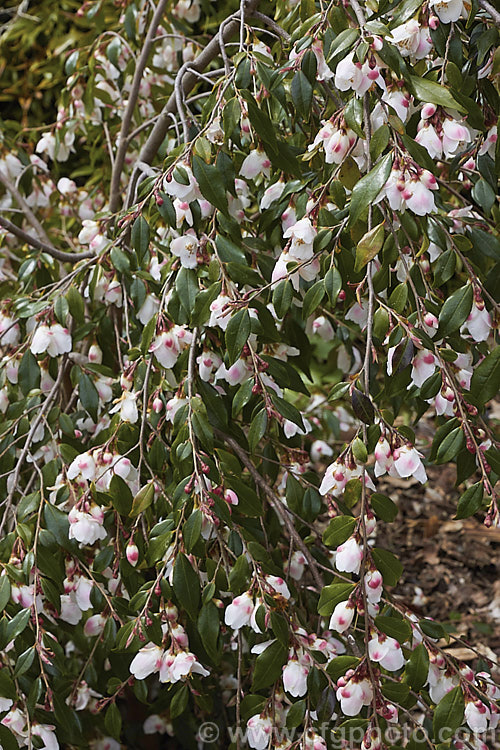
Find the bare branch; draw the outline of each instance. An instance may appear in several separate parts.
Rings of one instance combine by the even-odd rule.
[[[70,253],[59,250],[53,246],[29,234],[5,218],[0,215],[0,225],[5,229],[32,247],[47,253],[57,260],[63,261],[74,262],[85,259],[97,257],[92,251],[88,251],[80,253]]]

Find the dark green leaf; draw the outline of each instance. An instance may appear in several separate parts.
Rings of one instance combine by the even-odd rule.
[[[348,539],[351,535],[356,524],[356,519],[350,516],[344,516],[338,516],[332,519],[329,524],[323,535],[323,543],[329,547],[337,547]]]
[[[239,357],[243,348],[247,342],[249,336],[251,332],[251,323],[249,314],[247,308],[238,311],[232,315],[227,326],[225,336],[226,344],[231,364],[235,362]]]
[[[444,696],[436,707],[433,720],[433,728],[434,738],[441,742],[443,742],[450,738],[453,734],[461,725],[464,715],[465,702],[461,687],[457,686]]]
[[[255,691],[271,685],[280,677],[283,665],[287,662],[288,654],[288,648],[285,648],[279,641],[275,641],[266,648],[256,659],[251,690]]]
[[[199,185],[202,194],[204,198],[226,215],[228,214],[228,206],[226,192],[222,176],[218,169],[213,165],[209,165],[202,159],[198,156],[194,154],[192,162],[193,173]]]
[[[187,557],[183,554],[179,554],[174,564],[173,577],[173,590],[180,604],[186,611],[192,620],[196,620],[200,598],[200,589],[198,577]]]
[[[462,519],[470,517],[479,510],[482,504],[483,496],[483,486],[481,482],[478,482],[467,489],[459,499],[455,519]]]
[[[470,388],[471,392],[480,403],[485,403],[496,396],[500,389],[500,346],[496,346],[475,369],[472,376]]]
[[[457,330],[466,320],[471,310],[473,302],[473,290],[471,284],[466,284],[451,295],[445,302],[441,310],[439,317],[439,332],[442,337],[447,336]]]

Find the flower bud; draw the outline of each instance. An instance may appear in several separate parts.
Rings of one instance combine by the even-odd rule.
[[[133,543],[129,543],[126,549],[126,556],[129,563],[134,567],[136,566],[139,558],[139,551],[137,546]]]

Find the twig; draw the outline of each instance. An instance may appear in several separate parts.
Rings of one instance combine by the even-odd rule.
[[[5,229],[32,247],[48,254],[57,260],[64,261],[74,262],[85,259],[97,257],[92,251],[87,251],[80,253],[69,253],[59,250],[53,246],[29,234],[5,218],[0,215],[0,225]]]
[[[500,26],[500,12],[494,8],[488,0],[478,0],[478,3],[481,8],[490,14],[494,21],[497,26]]]
[[[120,180],[124,164],[129,141],[128,136],[134,110],[137,100],[143,75],[155,36],[157,28],[164,13],[168,0],[160,0],[157,7],[148,30],[142,51],[136,66],[127,105],[123,118],[118,141],[118,147],[112,173],[110,191],[110,212],[114,213],[119,209],[120,189]]]

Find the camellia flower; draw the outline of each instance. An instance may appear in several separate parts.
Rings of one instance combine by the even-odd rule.
[[[30,349],[34,355],[46,352],[53,358],[62,354],[70,352],[72,347],[72,341],[71,336],[68,330],[58,323],[48,326],[43,324],[36,329],[31,342]]]
[[[429,0],[429,6],[436,14],[441,22],[447,24],[457,21],[462,15],[464,11],[464,4],[462,0]]]
[[[169,369],[173,367],[177,361],[182,349],[190,345],[192,338],[192,332],[183,326],[174,325],[169,331],[164,331],[155,337],[149,349],[150,352],[154,352],[155,356],[158,361],[164,368]]]
[[[363,467],[356,465],[350,467],[336,461],[330,464],[326,470],[321,484],[319,490],[320,494],[324,495],[328,493],[338,497],[342,494],[347,484],[351,479],[361,477],[364,472]],[[374,485],[369,476],[365,473],[365,478],[366,486],[371,489],[375,489]]]
[[[253,179],[260,174],[264,174],[269,179],[270,173],[271,163],[266,153],[261,150],[256,149],[251,151],[242,163],[239,174],[246,179]]]
[[[134,676],[137,679],[141,680],[154,673],[159,671],[163,654],[163,649],[152,643],[150,643],[141,648],[132,661],[130,665],[130,671]]]
[[[381,666],[389,671],[397,671],[404,665],[405,661],[403,653],[400,645],[395,639],[382,634],[378,636],[373,636],[368,645],[368,649],[371,660],[380,663]]]
[[[375,81],[383,89],[385,89],[385,84],[376,65],[372,66],[367,59],[363,64],[354,60],[354,52],[352,52],[338,63],[335,74],[335,87],[341,91],[354,90],[357,96],[361,96],[367,92]]]
[[[325,156],[325,162],[330,163],[341,164],[348,154],[357,139],[357,137],[353,131],[346,127],[337,128],[331,121],[326,121],[316,136],[313,142],[308,148],[309,151],[313,150],[319,145],[323,148]]]
[[[116,406],[109,410],[110,414],[119,412],[121,421],[125,422],[134,423],[138,420],[139,415],[136,400],[138,394],[128,391],[124,391],[118,400]]]
[[[293,657],[283,668],[283,684],[285,691],[294,697],[300,697],[306,694],[307,690],[307,678],[312,664],[312,660],[307,653],[303,653],[299,659]]]
[[[364,705],[369,705],[373,698],[373,690],[370,683],[367,679],[357,679],[352,670],[348,670],[345,676],[340,678],[337,683],[338,687],[336,693],[337,698],[340,702],[342,712],[348,716],[354,716],[358,715]]]
[[[198,662],[194,654],[186,651],[177,652],[167,651],[162,655],[159,671],[160,682],[165,683],[173,683],[178,682],[181,678],[193,673],[203,676],[208,676],[209,672]]]
[[[339,633],[342,633],[350,627],[355,613],[355,607],[347,601],[337,603],[330,619],[329,628]]]
[[[253,598],[248,591],[236,597],[230,605],[226,608],[225,615],[225,624],[232,628],[234,630],[238,630],[243,627],[250,624],[250,620],[254,610],[254,605]]]
[[[75,539],[81,544],[87,544],[92,545],[99,539],[104,539],[107,533],[103,526],[104,516],[102,509],[93,503],[88,511],[79,510],[76,506],[71,509],[68,515],[69,524],[69,539]]]
[[[256,714],[249,719],[247,723],[247,739],[249,746],[255,750],[265,750],[269,745],[270,737],[272,733],[273,725],[271,718],[264,714]]]
[[[488,312],[483,303],[481,307],[474,303],[470,313],[466,321],[461,328],[461,333],[466,329],[475,341],[486,341],[490,334],[493,325],[490,313]]]
[[[383,584],[383,578],[381,574],[378,570],[369,570],[364,577],[364,582],[367,599],[372,604],[377,604],[380,600],[382,594]]]
[[[351,572],[358,574],[360,569],[363,553],[362,547],[359,545],[354,536],[352,536],[337,548],[335,554],[335,565],[338,571],[345,572]]]
[[[289,599],[291,595],[287,585],[285,581],[280,577],[272,575],[267,575],[265,576],[267,584],[275,591],[285,598],[285,599]]]
[[[0,345],[5,346],[12,345],[10,346],[15,346],[19,343],[20,337],[20,328],[18,323],[12,318],[0,312]]]
[[[137,317],[140,322],[145,325],[155,316],[159,309],[160,302],[156,296],[152,294],[148,294],[140,308],[137,312]]]
[[[420,349],[413,359],[412,364],[411,376],[412,382],[416,387],[421,387],[426,380],[434,374],[437,364],[437,359],[433,353],[424,349]]]
[[[403,57],[407,57],[416,53],[420,43],[420,23],[415,19],[411,19],[391,30],[391,35],[387,37],[387,40],[396,46]]]
[[[285,187],[285,183],[281,180],[280,180],[267,187],[260,201],[259,207],[261,211],[269,208],[271,204],[280,198],[283,192]]]
[[[481,733],[486,731],[488,727],[488,722],[491,716],[491,713],[487,706],[480,700],[468,701],[465,707],[465,718],[469,726],[472,731]]]
[[[176,238],[171,241],[170,248],[171,252],[176,256],[180,258],[181,264],[184,268],[193,269],[197,267],[197,250],[199,246],[199,240],[194,234],[186,233],[188,234]]]
[[[394,462],[394,467],[400,477],[404,478],[412,476],[422,483],[427,482],[427,476],[421,460],[422,455],[413,447],[409,444],[405,444],[393,452]]]
[[[284,238],[291,238],[291,243],[288,252],[296,261],[307,260],[312,256],[313,244],[317,231],[313,226],[309,218],[305,217],[288,228],[284,233]]]
[[[226,305],[232,300],[224,294],[220,294],[210,305],[210,318],[208,324],[211,327],[219,326],[225,332],[230,319],[230,314]]]
[[[185,182],[178,182],[173,175],[168,175],[163,181],[163,190],[169,195],[179,200],[188,204],[200,196],[198,184],[193,174],[190,166],[186,163],[182,163],[177,169],[182,171]]]

